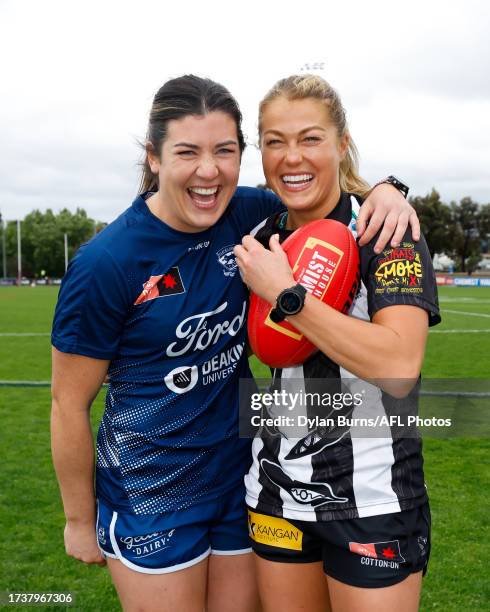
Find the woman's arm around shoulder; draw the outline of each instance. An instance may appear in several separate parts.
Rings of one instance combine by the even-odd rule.
[[[375,186],[369,193],[361,207],[357,221],[357,229],[360,247],[368,244],[382,227],[375,245],[374,249],[377,254],[390,242],[391,246],[395,247],[399,245],[409,225],[414,240],[418,241],[420,237],[420,224],[415,210],[397,189],[389,184],[382,183]]]

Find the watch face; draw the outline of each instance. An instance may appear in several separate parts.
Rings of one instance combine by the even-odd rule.
[[[283,295],[282,294],[280,301],[280,305],[281,309],[287,313],[296,313],[300,308],[302,304],[302,300],[301,300],[300,296],[293,292],[289,292]]]

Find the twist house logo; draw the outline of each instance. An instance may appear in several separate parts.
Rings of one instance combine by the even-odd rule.
[[[307,240],[293,267],[293,271],[297,276],[298,281],[310,294],[318,299],[322,300],[345,253],[333,245],[317,238],[310,237]]]
[[[302,546],[303,532],[287,521],[281,518],[268,516],[249,511],[248,515],[249,529],[249,535],[255,542],[271,546],[293,550],[302,550]]]
[[[322,301],[344,256],[344,252],[335,246],[316,237],[309,237],[292,267],[297,282],[303,286],[309,294]],[[303,337],[289,321],[285,320],[279,323],[273,321],[268,315],[265,324],[275,330],[299,341]],[[350,304],[346,304],[343,309],[346,313]]]

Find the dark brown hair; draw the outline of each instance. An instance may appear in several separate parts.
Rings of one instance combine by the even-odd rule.
[[[162,145],[167,135],[169,121],[183,118],[190,115],[202,116],[214,111],[220,111],[229,115],[236,123],[239,148],[242,154],[246,145],[241,126],[242,120],[242,115],[237,102],[227,89],[220,84],[211,80],[193,75],[186,75],[167,81],[158,91],[155,95],[150,113],[149,122],[145,146],[145,151],[149,148],[160,156]],[[147,154],[145,155],[139,193],[158,190],[158,177],[151,172]]]

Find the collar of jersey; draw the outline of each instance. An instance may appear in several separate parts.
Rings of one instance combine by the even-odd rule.
[[[355,217],[350,200],[351,194],[343,192],[342,191],[338,202],[334,208],[325,218],[328,219],[333,219],[343,223],[344,225],[349,226],[351,220],[356,218]],[[291,233],[295,230],[290,230],[286,228],[288,216],[288,211],[279,213],[275,222],[276,227],[283,232]]]
[[[147,204],[146,201],[154,192],[146,192],[140,195],[133,201],[133,207],[137,213],[143,214],[147,219],[161,230],[163,229],[183,239],[193,240],[196,238],[201,237],[206,235],[218,226],[225,215],[227,210],[217,222],[216,224],[204,230],[197,232],[185,232],[172,227],[160,219],[152,213]]]

